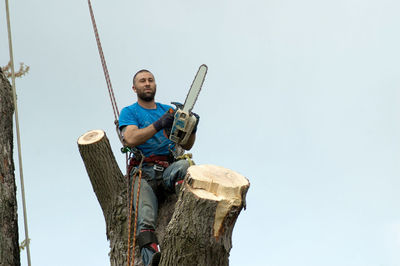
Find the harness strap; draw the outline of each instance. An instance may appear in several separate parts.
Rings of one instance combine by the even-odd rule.
[[[149,157],[145,157],[143,160],[139,160],[135,157],[134,157],[129,160],[128,172],[129,174],[133,167],[135,167],[139,166],[141,162],[145,164],[151,164],[151,163],[162,166],[162,167],[166,168],[174,161],[181,160],[188,160],[190,166],[195,164],[193,160],[192,159],[192,155],[193,154],[189,153],[188,154],[184,154],[180,156],[176,157],[176,159],[174,160],[172,156],[170,155],[150,155]]]
[[[146,157],[143,160],[144,165],[145,164],[151,164],[151,163],[162,166],[162,167],[167,168],[172,161],[173,161],[171,157],[172,156],[164,155],[150,155],[152,156]],[[132,170],[133,167],[136,167],[140,165],[141,161],[134,157],[135,158],[131,158],[129,162],[128,173]]]

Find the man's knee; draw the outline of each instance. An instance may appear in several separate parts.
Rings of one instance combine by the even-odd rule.
[[[186,160],[180,160],[175,162],[177,166],[176,166],[179,171],[182,171],[186,172],[190,165],[188,161]]]

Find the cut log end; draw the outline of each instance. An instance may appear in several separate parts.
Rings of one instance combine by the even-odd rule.
[[[214,222],[214,236],[218,238],[225,218],[233,207],[240,207],[244,204],[243,191],[247,191],[250,184],[247,178],[232,170],[213,165],[196,165],[190,167],[188,170],[187,188],[195,195],[200,198],[212,200],[218,202]]]
[[[99,141],[103,138],[105,134],[103,130],[92,130],[87,132],[80,137],[78,139],[78,144],[81,145],[87,145],[95,143]]]

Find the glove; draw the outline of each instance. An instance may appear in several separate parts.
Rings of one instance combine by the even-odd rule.
[[[196,123],[193,129],[192,133],[196,133],[197,131],[197,129],[199,121],[200,118],[198,114],[192,112],[191,114],[196,117]]]
[[[153,124],[157,132],[161,130],[162,129],[167,128],[171,128],[174,120],[174,114],[168,111],[156,121]]]

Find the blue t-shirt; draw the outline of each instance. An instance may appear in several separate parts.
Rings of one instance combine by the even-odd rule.
[[[119,127],[121,130],[124,126],[131,125],[136,125],[140,129],[144,128],[150,125],[160,118],[160,117],[172,107],[164,104],[156,103],[156,109],[146,109],[141,107],[137,102],[133,104],[122,109],[119,118]],[[141,145],[137,146],[138,149],[141,150],[144,156],[147,157],[151,155],[165,155],[169,154],[169,148],[174,148],[174,143],[166,137],[162,129],[151,138]]]

